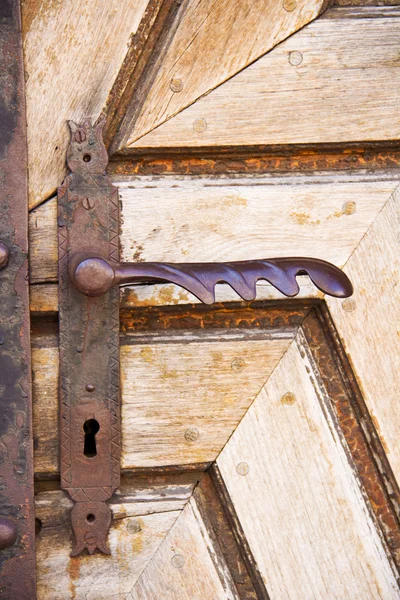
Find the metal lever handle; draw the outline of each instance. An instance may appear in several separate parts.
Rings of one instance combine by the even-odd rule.
[[[113,264],[99,256],[81,255],[72,258],[70,265],[70,276],[74,285],[79,291],[88,296],[101,296],[114,286],[121,284],[155,282],[168,282],[176,284],[190,292],[205,304],[212,304],[215,300],[215,284],[223,282],[228,284],[245,300],[250,301],[256,299],[256,284],[258,280],[266,280],[285,295],[291,297],[297,295],[300,290],[295,276],[304,274],[308,275],[316,287],[328,295],[341,298],[352,296],[353,287],[347,275],[330,263],[319,259],[309,258],[280,258],[222,263],[129,263]]]

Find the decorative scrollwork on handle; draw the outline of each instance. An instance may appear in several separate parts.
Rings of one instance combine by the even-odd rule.
[[[283,294],[290,297],[296,296],[299,292],[299,286],[296,279],[298,275],[308,275],[315,286],[327,295],[343,298],[353,295],[353,287],[347,275],[338,268],[330,263],[319,259],[302,257],[296,258],[279,258],[219,263],[122,263],[115,266],[101,257],[79,255],[71,261],[70,275],[74,286],[84,294],[90,296],[98,296],[104,294],[112,287],[120,284],[154,282],[171,282],[190,292],[205,304],[212,304],[215,300],[215,286],[219,283],[227,283],[243,300],[250,301],[256,299],[256,285],[259,280],[266,280]]]

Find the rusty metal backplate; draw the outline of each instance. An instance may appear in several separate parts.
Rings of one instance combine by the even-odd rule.
[[[105,173],[108,157],[102,139],[102,122],[93,127],[89,120],[79,125],[70,121],[71,138],[67,158],[70,174],[58,191],[60,357],[60,405],[61,485],[75,502],[71,515],[75,539],[72,555],[77,555],[86,549],[91,554],[97,549],[104,553],[109,553],[106,539],[111,521],[111,513],[106,503],[120,483],[120,411],[119,388],[119,289],[113,288],[100,298],[88,298],[73,287],[68,273],[75,253],[95,252],[114,264],[119,262],[119,207],[118,192]]]
[[[22,43],[20,20],[20,4],[18,0],[0,2],[0,238],[2,253],[0,276],[0,599],[5,600],[31,600],[36,597],[33,486],[33,461],[31,393],[30,342],[27,242],[28,222],[26,124],[25,112]]]

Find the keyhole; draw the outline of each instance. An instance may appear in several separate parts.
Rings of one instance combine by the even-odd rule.
[[[84,446],[84,455],[89,458],[93,458],[97,455],[96,442],[96,435],[100,428],[98,421],[94,419],[90,419],[84,422],[83,428],[85,433]]]

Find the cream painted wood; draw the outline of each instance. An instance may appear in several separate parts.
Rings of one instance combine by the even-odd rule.
[[[157,72],[137,119],[132,126],[127,119],[124,145],[130,145],[136,140],[164,122],[232,76],[319,15],[327,4],[326,0],[300,0],[294,3],[271,0],[242,0],[238,2],[234,0],[188,0],[185,11],[173,38],[162,54],[156,67]]]
[[[340,302],[328,299],[328,305],[353,367],[369,410],[381,439],[397,481],[400,483],[400,453],[399,442],[400,420],[400,273],[400,192],[396,190],[376,219],[351,256],[344,269],[353,281],[355,290],[353,297],[346,302]]]
[[[236,590],[227,570],[222,573],[217,571],[214,565],[215,559],[215,549],[199,513],[193,497],[183,511],[135,585],[130,596],[131,600],[153,600],[162,598],[166,600],[239,600]]]
[[[154,342],[141,339],[141,343],[121,346],[122,424],[122,469],[201,463],[214,460],[288,346],[295,333],[294,329],[285,333],[274,331],[264,335],[257,331],[259,339],[244,339],[247,333],[242,330],[233,336],[224,331],[213,331],[207,336],[188,331],[175,336],[168,334]],[[32,361],[34,377],[33,394],[33,414],[35,437],[35,472],[50,475],[59,472],[58,427],[58,350],[53,339],[38,340],[34,339]]]
[[[400,50],[400,10],[392,8],[375,10],[366,9],[332,9],[297,33],[240,73],[147,135],[132,143],[130,147],[206,146],[345,142],[375,140],[392,140],[400,138],[400,118],[398,109],[400,80],[398,57]]]
[[[22,7],[25,60],[30,206],[35,206],[50,196],[61,183],[66,173],[65,158],[69,140],[68,119],[80,120],[84,117],[98,118],[126,54],[131,35],[135,33],[149,0],[122,1],[96,0],[83,3],[79,0],[63,0],[53,3],[46,0],[23,0]]]
[[[272,600],[291,600],[339,598],[343,600],[399,599],[399,590],[385,548],[366,505],[336,422],[329,408],[329,399],[308,356],[306,344],[300,332],[225,447],[217,461],[241,524]],[[288,392],[295,395],[285,400]]]
[[[222,177],[218,178],[166,177],[142,177],[113,181],[119,187],[122,206],[121,256],[124,261],[148,260],[172,262],[242,260],[280,256],[312,256],[331,261],[341,268],[398,184],[388,176],[346,175],[340,174],[320,174],[308,177]],[[30,258],[32,283],[53,282],[58,279],[57,262],[56,199],[52,199],[30,213]],[[134,286],[124,300],[128,305],[136,302],[140,305],[187,303],[196,300],[189,293],[172,285]],[[217,297],[219,301],[240,299],[227,285],[217,287]],[[284,298],[281,294],[260,283],[261,298]],[[303,278],[303,297],[314,297],[318,293],[307,278]]]

